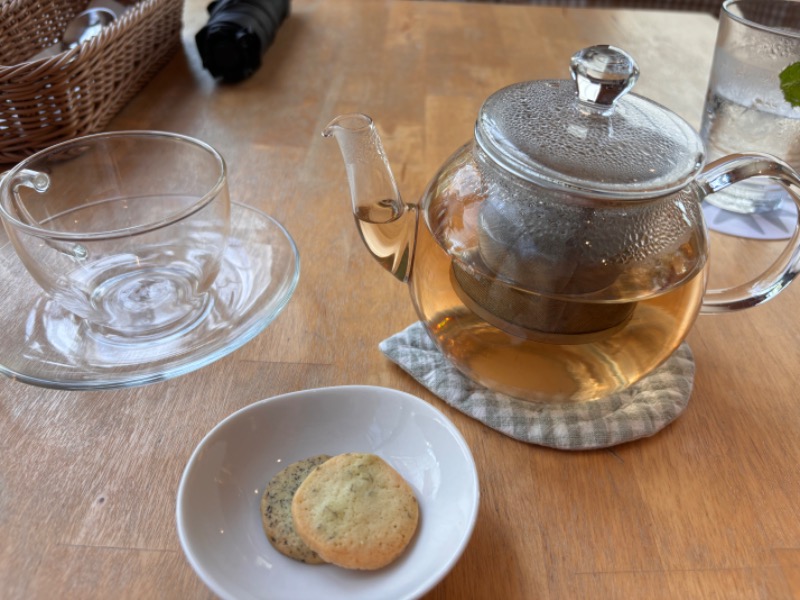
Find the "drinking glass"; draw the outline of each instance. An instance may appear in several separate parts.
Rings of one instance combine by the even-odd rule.
[[[800,110],[785,99],[781,86],[781,74],[787,67],[800,60],[800,3],[788,0],[726,0],[722,6],[713,62],[704,110],[701,132],[710,160],[739,152],[754,151],[770,154],[781,158],[796,169],[800,169]],[[758,178],[747,182],[739,183],[707,197],[706,201],[720,208],[739,213],[767,212],[778,208],[786,193],[780,186]]]
[[[61,143],[25,159],[4,175],[0,184],[0,212],[6,232],[24,266],[45,293],[63,307],[87,322],[91,333],[123,343],[142,343],[180,334],[193,327],[207,310],[209,289],[218,273],[229,230],[230,208],[225,162],[218,152],[205,143],[178,134],[149,131],[128,131],[96,134]]]

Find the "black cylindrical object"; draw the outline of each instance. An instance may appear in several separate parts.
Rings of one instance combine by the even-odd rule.
[[[231,82],[241,81],[254,73],[261,65],[261,57],[272,44],[279,28],[290,12],[290,0],[217,0],[208,5],[209,21],[197,34],[195,40],[205,68],[215,77]]]

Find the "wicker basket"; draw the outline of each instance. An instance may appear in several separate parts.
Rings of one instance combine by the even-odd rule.
[[[59,40],[68,23],[87,6],[89,0],[1,0],[0,5],[0,164],[14,163],[39,150],[74,137],[102,130],[123,106],[163,67],[180,45],[183,0],[140,0],[97,36],[69,50],[48,58],[26,62],[30,57]]]

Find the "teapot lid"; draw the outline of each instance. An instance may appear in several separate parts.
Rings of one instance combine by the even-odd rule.
[[[647,198],[668,194],[685,186],[702,168],[705,160],[704,147],[698,134],[679,116],[656,103],[634,94],[627,94],[638,79],[639,69],[632,57],[620,49],[610,46],[594,46],[577,52],[571,59],[572,80],[546,80],[518,83],[497,91],[483,103],[475,128],[475,138],[482,150],[496,163],[508,171],[536,184],[575,191],[593,196],[621,198]]]

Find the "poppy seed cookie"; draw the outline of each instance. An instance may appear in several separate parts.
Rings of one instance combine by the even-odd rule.
[[[294,494],[310,472],[330,458],[328,455],[318,455],[291,464],[274,476],[267,485],[261,500],[261,513],[263,527],[268,539],[275,549],[289,557],[310,564],[320,564],[325,562],[312,550],[304,543],[295,530],[291,513],[291,507]]]
[[[345,568],[371,570],[386,566],[398,557],[408,544],[416,531],[419,517],[419,506],[412,489],[399,473],[378,456],[370,454],[349,453],[333,457],[315,469],[298,488],[292,503],[292,514],[297,533],[323,560]]]

